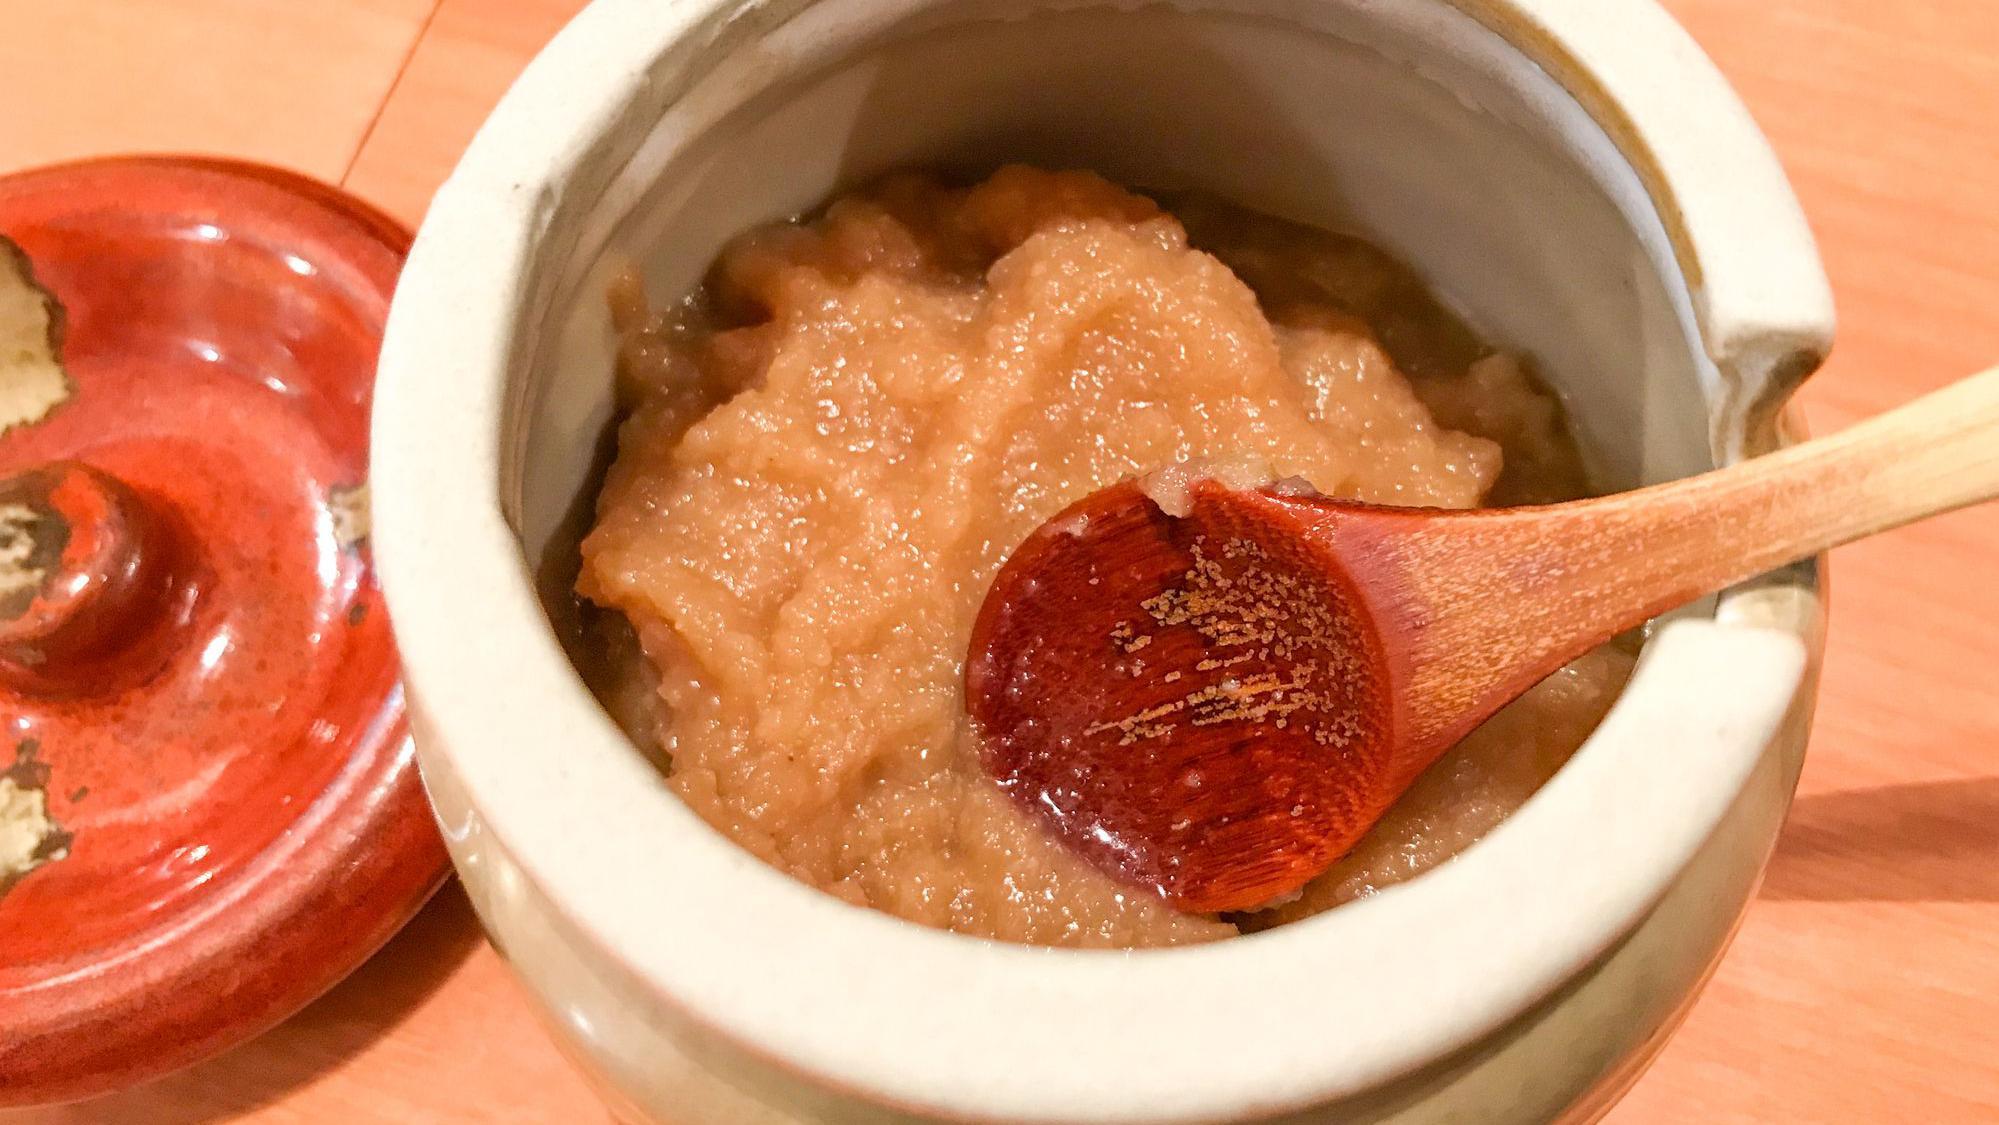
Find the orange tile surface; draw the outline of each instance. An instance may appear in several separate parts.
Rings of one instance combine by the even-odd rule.
[[[9,107],[0,113],[0,166],[17,167],[110,152],[159,151],[240,156],[336,180],[345,174],[436,0],[0,0],[0,72],[10,83]]]
[[[420,220],[434,189],[449,173],[460,152],[526,61],[583,5],[582,0],[443,0],[423,41],[384,108],[373,135],[354,164],[346,186],[412,225]]]
[[[1991,576],[1999,551],[1999,507],[1911,527],[1835,554],[1831,646],[1802,794],[1763,889],[1722,969],[1665,1055],[1610,1118],[1614,1125],[1753,1122],[1999,1121],[1999,798],[1999,599]],[[1989,0],[1667,0],[1749,101],[1794,177],[1832,272],[1843,325],[1833,359],[1804,395],[1813,426],[1830,430],[1999,359],[1999,12]],[[411,220],[508,80],[581,0],[398,0],[0,0],[0,73],[31,74],[63,97],[36,96],[36,114],[0,114],[0,168],[117,149],[197,148],[258,157],[336,179]],[[11,1122],[588,1122],[605,1118],[541,1030],[453,889],[357,976],[273,1034],[164,1082],[82,1106],[3,1118]]]

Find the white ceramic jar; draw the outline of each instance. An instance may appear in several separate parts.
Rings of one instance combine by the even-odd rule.
[[[1765,863],[1798,770],[1821,631],[1816,566],[1798,565],[1685,611],[1651,638],[1631,686],[1594,738],[1522,811],[1450,865],[1367,900],[1261,935],[1196,948],[1125,953],[1031,950],[936,932],[840,903],[760,865],[683,808],[590,697],[555,641],[534,581],[544,561],[572,549],[611,421],[611,340],[603,288],[617,261],[641,262],[655,293],[685,291],[730,234],[901,164],[1024,161],[1093,168],[1132,185],[1204,188],[1288,217],[1357,231],[1410,262],[1487,336],[1533,356],[1570,405],[1598,475],[1619,486],[1700,471],[1778,441],[1779,405],[1830,344],[1830,295],[1802,217],[1769,149],[1707,60],[1649,0],[1194,0],[1165,4],[967,0],[598,0],[528,68],[436,199],[398,292],[375,401],[375,544],[403,654],[425,779],[479,914],[565,1041],[627,1117],[657,1121],[1538,1121],[1598,1113],[1637,1076],[1716,962]]]

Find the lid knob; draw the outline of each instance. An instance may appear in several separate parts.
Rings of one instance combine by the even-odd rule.
[[[25,691],[59,689],[88,680],[92,670],[152,632],[148,627],[160,618],[171,584],[161,526],[135,491],[108,474],[77,461],[57,461],[0,479],[0,684]]]

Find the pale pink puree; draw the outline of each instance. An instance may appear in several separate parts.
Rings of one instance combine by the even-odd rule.
[[[1173,215],[1092,175],[1010,168],[967,190],[905,176],[835,202],[818,221],[759,228],[728,247],[699,299],[652,319],[629,282],[615,297],[625,337],[620,374],[630,413],[583,552],[582,593],[630,619],[657,682],[651,719],[673,789],[713,826],[766,861],[829,893],[930,925],[1015,941],[1076,946],[1138,946],[1213,939],[1309,914],[1409,877],[1451,856],[1507,815],[1566,760],[1601,716],[1629,670],[1625,651],[1607,647],[1566,668],[1487,724],[1427,774],[1359,848],[1281,909],[1229,919],[1183,914],[1084,865],[1043,833],[981,773],[959,686],[969,629],[992,576],[1015,543],[1066,505],[1099,487],[1191,458],[1255,457],[1279,476],[1301,476],[1329,494],[1378,502],[1463,507],[1484,503],[1497,484],[1512,500],[1578,495],[1585,483],[1555,403],[1508,357],[1488,354],[1391,260],[1358,242],[1192,200],[1181,207],[1203,253]]]

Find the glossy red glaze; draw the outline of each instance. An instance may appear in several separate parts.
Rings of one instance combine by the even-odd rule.
[[[68,856],[33,869],[0,894],[0,1104],[73,1099],[168,1072],[252,1036],[303,1006],[371,954],[421,905],[448,869],[414,766],[387,619],[371,575],[364,536],[369,395],[382,326],[409,236],[394,223],[328,188],[276,170],[197,160],[120,158],[0,178],[0,231],[19,243],[68,315],[64,355],[75,393],[40,423],[0,433],[0,478],[70,459],[90,466],[28,483],[68,519],[63,574],[103,575],[70,591],[45,589],[0,632],[14,641],[0,677],[0,770],[45,790],[48,814],[68,837]]]

